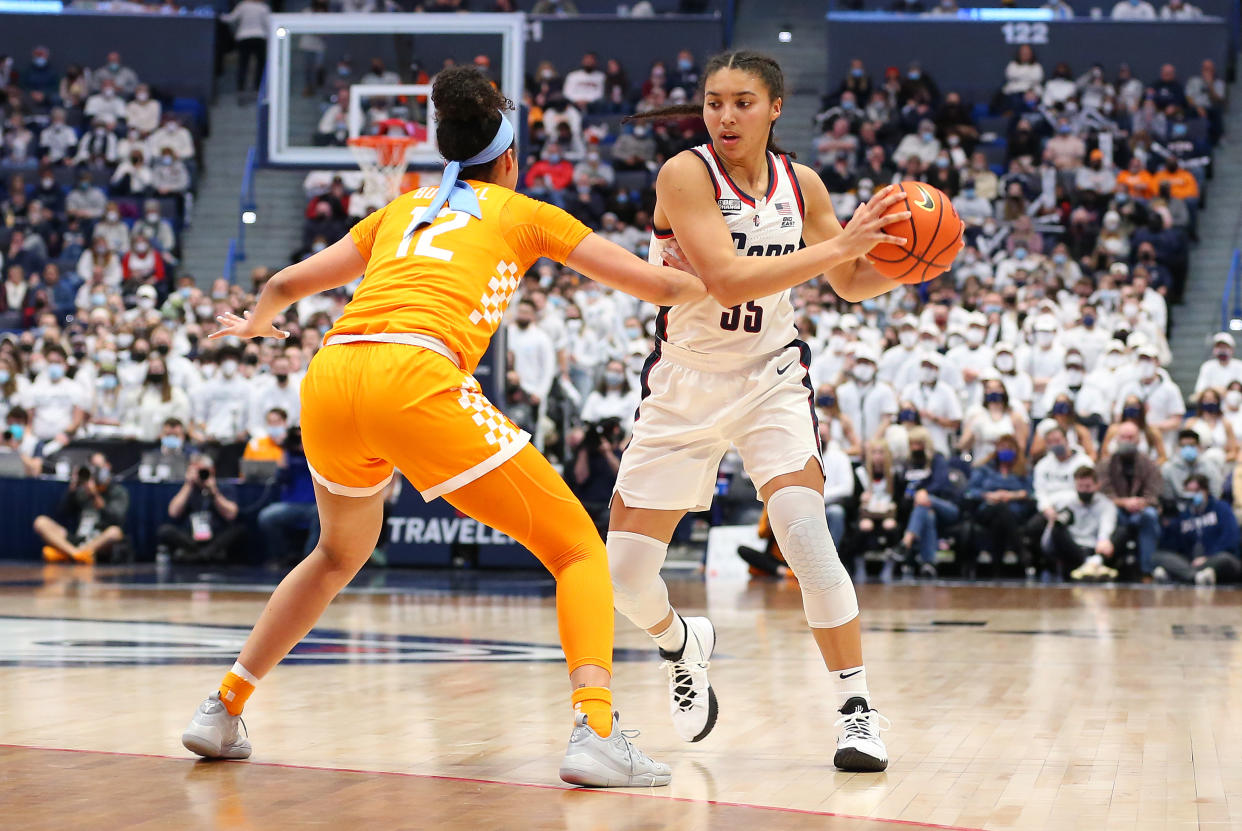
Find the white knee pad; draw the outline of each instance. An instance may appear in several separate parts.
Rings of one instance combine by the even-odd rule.
[[[639,628],[648,629],[663,621],[670,609],[666,586],[659,573],[667,555],[668,544],[644,535],[630,532],[610,531],[607,536],[606,544],[614,593],[614,607]]]
[[[847,623],[859,614],[855,591],[847,571],[841,562],[827,526],[823,495],[810,488],[792,486],[780,489],[769,498],[766,504],[771,527],[786,561],[799,581],[807,620],[811,628],[833,628]]]

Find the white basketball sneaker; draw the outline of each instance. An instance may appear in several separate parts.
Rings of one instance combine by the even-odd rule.
[[[640,735],[638,730],[620,730],[619,717],[614,711],[611,735],[601,738],[588,724],[586,714],[578,714],[559,773],[561,779],[567,783],[588,787],[648,787],[668,785],[671,779],[671,768],[648,757],[630,741]]]
[[[879,734],[891,726],[888,720],[877,711],[870,708],[864,698],[856,696],[849,699],[840,710],[842,715],[835,724],[843,727],[834,758],[834,765],[841,770],[855,772],[878,772],[886,769],[888,762],[887,750]]]
[[[710,733],[716,723],[718,708],[716,696],[708,680],[707,671],[716,641],[714,627],[706,617],[678,618],[685,623],[686,641],[679,654],[660,650],[669,679],[670,707],[674,727],[681,738],[688,742],[698,742]]]
[[[182,744],[189,750],[203,757],[217,759],[244,759],[250,757],[253,750],[247,737],[239,735],[239,727],[244,728],[241,716],[234,716],[229,713],[215,692],[200,705],[191,722],[181,736]]]

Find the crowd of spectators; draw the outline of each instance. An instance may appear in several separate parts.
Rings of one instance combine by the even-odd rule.
[[[143,304],[140,293],[145,286],[161,299],[169,295],[179,258],[179,231],[189,220],[198,165],[195,136],[115,51],[97,69],[58,62],[46,46],[34,46],[26,63],[0,59],[0,268],[5,293],[0,300],[0,325],[8,329],[30,329],[47,312],[62,322],[71,316],[84,319],[98,310],[110,317]]]
[[[1147,82],[1099,67],[1055,67],[1048,76],[1025,47],[1006,69],[996,96],[982,108],[939,86],[916,65],[874,79],[860,60],[825,101],[813,153],[842,221],[885,183],[912,177],[949,192],[968,226],[966,247],[954,270],[925,287],[905,287],[863,304],[846,304],[815,280],[793,291],[800,335],[808,343],[828,481],[825,505],[834,539],[860,570],[878,559],[882,577],[906,568],[931,576],[946,568],[1096,578],[1227,580],[1237,576],[1235,507],[1242,508],[1233,473],[1242,421],[1242,366],[1229,333],[1217,334],[1195,390],[1180,391],[1164,368],[1172,361],[1167,342],[1220,132],[1224,89],[1209,62],[1185,85],[1169,67]],[[231,544],[194,544],[193,515],[208,540],[220,540],[234,502],[212,466],[277,458],[282,471],[302,469],[289,445],[297,427],[298,382],[325,332],[354,286],[299,302],[284,323],[294,336],[282,343],[209,343],[203,338],[214,314],[248,307],[270,272],[259,268],[246,286],[217,281],[205,292],[184,276],[115,293],[105,276],[115,230],[106,217],[95,225],[102,266],[81,289],[46,292],[61,299],[24,313],[0,346],[0,406],[7,415],[4,445],[25,471],[53,465],[57,453],[83,439],[137,440],[151,446],[141,476],[184,481],[198,508],[175,505],[160,540],[185,552],[218,558]],[[639,395],[641,366],[653,347],[655,309],[542,262],[524,277],[508,313],[505,410],[532,433],[601,523]],[[524,190],[560,205],[631,251],[647,254],[654,174],[663,160],[706,138],[701,119],[623,126],[623,115],[695,98],[700,70],[696,56],[684,51],[632,81],[615,59],[588,53],[572,68],[540,63],[527,80]],[[306,179],[308,202],[300,259],[338,238],[361,212],[355,179],[315,174]],[[308,479],[287,473],[279,506],[266,509],[265,539],[276,560],[295,555],[313,519]],[[716,521],[736,521],[758,506],[733,456],[722,464]],[[25,268],[4,295],[17,296]],[[55,289],[56,269],[37,278]]]

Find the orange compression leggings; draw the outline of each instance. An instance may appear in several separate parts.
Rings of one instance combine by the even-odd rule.
[[[602,667],[611,673],[614,630],[613,594],[605,546],[585,509],[545,458],[529,443],[517,455],[473,482],[443,496],[446,500],[461,512],[496,529],[527,547],[557,580],[557,614],[560,639],[570,672],[587,665]]]

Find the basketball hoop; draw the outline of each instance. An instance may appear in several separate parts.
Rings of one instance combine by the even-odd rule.
[[[347,142],[363,174],[363,194],[384,204],[400,195],[402,182],[408,165],[407,150],[419,141],[409,123],[399,119],[389,119],[377,124],[378,134],[350,138]]]

